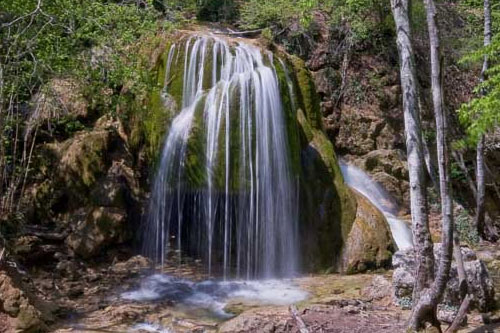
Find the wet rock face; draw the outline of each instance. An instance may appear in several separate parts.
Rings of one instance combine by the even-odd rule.
[[[347,158],[351,163],[372,175],[373,179],[378,183],[383,186],[386,191],[390,193],[392,197],[396,199],[398,206],[402,207],[405,214],[409,206],[410,198],[408,176],[408,167],[405,154],[402,150],[381,149],[372,151],[361,157],[348,156]]]
[[[485,265],[482,261],[477,259],[476,254],[471,249],[465,248],[461,248],[469,288],[473,289],[472,290],[473,299],[471,303],[472,307],[476,308],[483,312],[489,311],[495,304],[494,297],[495,293],[493,284],[488,271]],[[401,305],[411,300],[415,278],[415,255],[413,251],[409,250],[395,252],[393,259],[393,265],[394,269],[393,278],[393,282],[395,301]],[[459,283],[456,263],[453,261],[450,273],[450,277],[445,292],[442,303],[445,305],[457,307],[460,306],[460,300]],[[434,248],[434,254],[436,261],[436,265],[439,257],[440,244],[436,244]]]

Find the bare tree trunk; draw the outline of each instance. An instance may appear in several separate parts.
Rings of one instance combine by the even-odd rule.
[[[487,238],[485,234],[485,207],[484,203],[485,197],[485,181],[484,158],[484,135],[481,135],[476,148],[476,178],[477,192],[476,201],[476,210],[475,225],[478,232],[481,238]]]
[[[425,166],[420,119],[420,114],[416,72],[412,42],[409,13],[411,0],[391,0],[391,6],[397,30],[397,43],[400,67],[400,76],[403,99],[407,153],[409,171],[412,226],[417,265],[415,274],[416,278],[413,297],[414,302],[419,299],[423,290],[429,288],[433,280],[434,274],[434,265],[433,246],[429,232],[427,196],[425,180]]]
[[[482,135],[479,140],[477,145],[476,158],[477,165],[476,168],[477,195],[476,200],[476,217],[475,221],[478,232],[481,237],[487,238],[485,232],[485,178],[484,155],[484,135]],[[484,0],[484,46],[487,46],[491,44],[491,38],[492,34],[491,27],[491,9],[489,0]],[[487,55],[485,54],[481,74],[481,81],[484,81],[489,64]]]
[[[426,10],[429,35],[431,60],[431,77],[433,104],[436,122],[436,135],[438,162],[440,191],[442,214],[442,235],[441,240],[442,244],[437,273],[431,288],[424,291],[418,301],[414,303],[412,314],[409,323],[410,328],[414,330],[421,330],[424,326],[425,322],[429,322],[440,329],[436,316],[437,306],[443,295],[449,276],[453,252],[453,203],[451,195],[451,185],[449,172],[450,168],[449,155],[447,118],[444,107],[444,99],[442,85],[442,61],[440,51],[439,31],[436,19],[436,8],[433,0],[424,0]]]
[[[453,253],[454,251],[454,256],[457,266],[457,270],[459,281],[459,287],[460,297],[462,301],[456,316],[451,324],[446,331],[446,333],[456,332],[462,323],[463,319],[467,312],[472,298],[468,284],[466,275],[460,246],[460,242],[458,234],[455,228],[453,240],[454,244]]]
[[[428,147],[428,143],[423,136],[423,147],[425,160],[428,174],[431,180],[433,185],[436,190],[439,190],[439,186],[437,173],[436,172],[435,167],[431,158],[431,155]]]

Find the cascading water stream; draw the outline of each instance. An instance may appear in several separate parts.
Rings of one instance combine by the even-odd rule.
[[[182,109],[172,121],[165,140],[151,195],[147,228],[144,241],[148,254],[163,265],[170,249],[204,259],[210,275],[215,268],[221,269],[224,277],[232,275],[246,278],[291,276],[296,272],[298,264],[297,215],[297,190],[290,166],[289,147],[284,113],[292,110],[284,110],[277,76],[271,55],[264,56],[258,48],[242,43],[231,48],[226,41],[212,37],[192,36],[183,45],[172,45],[167,58],[164,96],[168,95],[172,61],[177,61],[180,52],[184,52]]]
[[[367,174],[360,169],[342,162],[341,161],[340,166],[346,183],[366,197],[383,213],[390,227],[393,238],[399,249],[407,249],[413,247],[412,233],[407,224],[396,216],[398,209],[392,197],[386,192],[384,188],[371,179]]]

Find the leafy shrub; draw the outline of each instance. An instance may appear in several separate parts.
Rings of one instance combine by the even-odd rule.
[[[27,158],[23,151],[30,151],[36,140],[36,136],[22,134],[32,107],[32,98],[52,77],[72,77],[86,88],[82,91],[97,115],[115,111],[124,90],[132,94],[140,94],[149,89],[151,80],[143,55],[139,52],[142,45],[155,38],[156,34],[170,29],[170,23],[160,20],[162,14],[153,5],[153,0],[132,1],[74,0],[11,0],[0,2],[0,125],[0,140],[0,171],[4,176],[0,188],[0,193],[14,199],[18,187],[24,188],[21,179],[27,179],[31,158]],[[83,125],[73,121],[59,123],[60,132],[68,134],[81,129]],[[0,211],[8,211],[13,207],[10,203],[8,207],[0,207]]]

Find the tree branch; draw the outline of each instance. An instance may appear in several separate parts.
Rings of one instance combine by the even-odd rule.
[[[291,305],[289,308],[289,310],[293,318],[297,324],[300,333],[309,333],[309,331],[307,328],[307,327],[302,319],[298,313],[297,309],[295,305]]]

